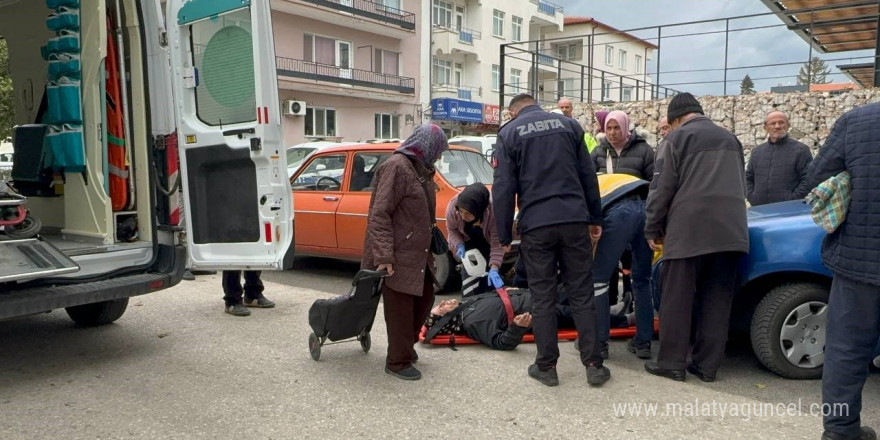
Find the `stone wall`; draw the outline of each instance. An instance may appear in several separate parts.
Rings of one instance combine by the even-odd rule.
[[[735,133],[745,148],[749,149],[764,142],[766,137],[763,127],[766,114],[776,109],[788,113],[791,123],[790,134],[816,151],[824,142],[837,118],[847,111],[867,103],[880,102],[880,88],[848,91],[833,95],[826,92],[773,94],[765,93],[750,95],[716,96],[698,97],[707,116],[720,125]],[[662,100],[615,103],[609,106],[596,103],[574,103],[573,115],[585,128],[595,123],[593,113],[602,109],[626,111],[634,125],[648,131],[653,136],[648,142],[655,146],[658,121],[665,113],[670,98]]]

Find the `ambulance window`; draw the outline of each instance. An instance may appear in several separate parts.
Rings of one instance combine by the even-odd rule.
[[[253,47],[249,9],[245,8],[195,23],[191,26],[193,62],[197,72],[196,105],[199,119],[209,125],[215,126],[239,123],[256,120],[256,105],[255,72],[253,60]]]

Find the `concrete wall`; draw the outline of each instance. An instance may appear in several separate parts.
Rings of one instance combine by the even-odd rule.
[[[788,113],[791,123],[791,135],[815,150],[823,144],[838,117],[847,111],[866,104],[880,101],[880,89],[863,89],[844,92],[835,96],[827,92],[774,94],[766,93],[751,95],[719,96],[704,96],[698,98],[704,108],[705,114],[718,124],[735,133],[745,148],[749,149],[764,142],[766,137],[763,127],[766,114],[776,109]],[[665,100],[617,103],[607,107],[596,103],[575,103],[573,115],[585,128],[595,125],[594,112],[604,109],[626,111],[633,124],[656,136],[658,120],[665,115],[670,98]],[[652,145],[656,145],[656,138],[648,140]]]

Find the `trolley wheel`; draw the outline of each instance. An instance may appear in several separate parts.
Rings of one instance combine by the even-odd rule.
[[[318,361],[320,357],[321,351],[321,344],[318,338],[315,333],[311,333],[308,339],[309,349],[310,354],[313,360]]]
[[[360,342],[362,349],[365,353],[370,351],[371,345],[371,337],[369,332],[364,332],[357,338]]]

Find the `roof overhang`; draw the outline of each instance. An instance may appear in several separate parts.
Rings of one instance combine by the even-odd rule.
[[[792,30],[811,45],[818,53],[828,53],[861,50],[875,50],[877,43],[878,8],[880,4],[877,0],[760,0]]]

